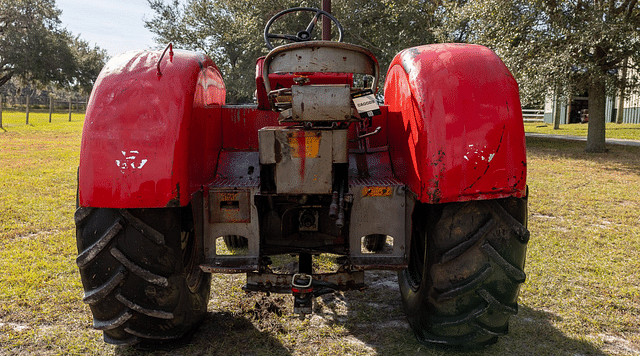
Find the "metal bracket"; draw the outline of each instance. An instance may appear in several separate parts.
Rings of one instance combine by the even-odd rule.
[[[171,62],[173,58],[173,50],[172,43],[169,43],[168,45],[163,52],[157,64],[157,74],[158,76],[162,76],[161,70],[160,69],[160,65],[163,58],[168,49],[169,51],[169,61]]]

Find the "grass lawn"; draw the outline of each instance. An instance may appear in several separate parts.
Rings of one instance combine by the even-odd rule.
[[[529,277],[521,289],[519,314],[511,318],[510,333],[496,344],[485,349],[464,352],[427,347],[415,341],[403,314],[394,272],[374,272],[367,275],[370,288],[363,292],[338,293],[317,298],[317,313],[303,321],[292,315],[291,296],[246,294],[241,290],[243,275],[215,275],[208,315],[202,326],[188,342],[171,350],[159,350],[141,353],[145,355],[548,355],[638,355],[640,351],[640,191],[640,147],[611,146],[607,154],[589,155],[583,152],[584,143],[528,138],[530,230],[531,236],[525,271]],[[30,126],[24,125],[24,113],[3,113],[4,130],[0,133],[0,223],[0,355],[139,355],[140,350],[104,344],[101,332],[93,330],[89,308],[81,302],[82,288],[75,261],[76,253],[73,219],[76,173],[83,116],[74,116],[71,123],[65,113],[48,123],[48,114],[32,114]]]
[[[566,124],[560,125],[559,129],[555,130],[554,131],[553,124],[538,122],[527,122],[525,125],[525,132],[530,133],[536,133],[560,135],[579,136],[587,137],[588,124]],[[640,140],[640,124],[624,124],[606,123],[606,138],[615,139],[621,139]]]

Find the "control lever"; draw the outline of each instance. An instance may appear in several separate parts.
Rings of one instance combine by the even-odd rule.
[[[365,138],[367,138],[374,135],[379,133],[381,131],[381,127],[379,125],[373,132],[367,133],[359,136],[355,139],[350,141],[352,142],[356,142]]]

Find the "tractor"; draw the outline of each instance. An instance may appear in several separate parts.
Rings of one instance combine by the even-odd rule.
[[[190,334],[206,314],[213,273],[246,273],[245,291],[292,294],[294,314],[312,314],[314,298],[330,292],[366,289],[365,271],[396,270],[403,307],[415,336],[421,343],[469,347],[488,345],[507,333],[509,317],[517,313],[519,286],[525,281],[524,264],[528,238],[525,141],[518,85],[499,57],[487,47],[469,44],[431,44],[406,49],[397,54],[387,69],[382,94],[379,90],[380,68],[375,55],[364,47],[342,42],[343,27],[328,11],[312,8],[292,8],[276,14],[267,24],[263,35],[270,52],[256,62],[254,105],[225,105],[225,83],[215,63],[205,55],[168,46],[162,51],[129,52],[111,59],[100,73],[90,97],[82,135],[75,219],[79,269],[84,290],[83,300],[91,308],[94,328],[103,332],[105,342],[118,345],[172,341]],[[270,28],[288,13],[309,12],[314,19],[296,34],[273,33]],[[338,41],[313,39],[320,18],[339,30]],[[314,269],[314,258],[330,255],[337,268],[320,273]],[[293,271],[274,267],[274,260],[282,256],[297,259]],[[274,46],[276,39],[292,42]]]

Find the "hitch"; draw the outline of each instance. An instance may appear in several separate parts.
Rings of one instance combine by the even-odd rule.
[[[338,291],[361,290],[367,289],[364,283],[364,271],[340,271],[340,272],[321,274],[297,273],[292,275],[288,274],[281,274],[269,272],[263,273],[253,272],[247,273],[247,282],[243,289],[248,292],[251,291],[258,291],[268,293],[287,294],[291,293],[294,297],[294,313],[305,315],[312,313],[313,298],[326,294]]]
[[[303,273],[293,274],[291,288],[291,290],[294,297],[294,313],[299,314],[312,314],[313,299],[312,301],[313,293],[313,279],[312,275]]]
[[[293,274],[291,288],[291,290],[294,297],[294,314],[312,314],[313,298],[326,294],[332,293],[340,289],[340,286],[330,282],[314,280],[312,275],[303,273]]]

